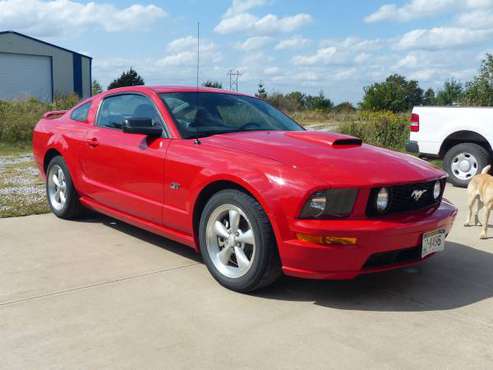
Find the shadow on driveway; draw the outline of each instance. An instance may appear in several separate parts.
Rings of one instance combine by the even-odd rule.
[[[386,312],[447,310],[469,305],[493,297],[493,253],[486,252],[464,245],[452,242],[447,242],[445,251],[414,267],[382,273],[363,275],[354,280],[338,281],[307,280],[284,277],[273,285],[251,295],[261,299],[310,302],[326,307],[348,310],[382,311]],[[201,257],[188,247],[108,217],[97,215],[91,215],[80,221],[84,222],[98,222],[124,233],[197,262],[201,262]]]
[[[312,301],[318,305],[333,308],[349,310],[394,312],[405,311],[423,311],[448,310],[472,304],[493,297],[493,254],[460,244],[452,242],[447,242],[445,251],[414,267],[374,274],[362,275],[355,280],[337,281],[304,280],[285,277],[276,284],[259,292],[257,296],[269,299],[296,301]]]

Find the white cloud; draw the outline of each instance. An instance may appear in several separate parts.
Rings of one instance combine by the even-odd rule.
[[[233,0],[232,4],[227,10],[223,16],[223,18],[228,18],[238,14],[244,13],[252,9],[253,8],[261,6],[266,4],[268,0]]]
[[[197,58],[197,38],[192,36],[187,36],[185,37],[179,38],[169,42],[166,48],[167,55],[161,58],[156,61],[157,65],[164,66],[195,65]],[[216,45],[212,42],[208,40],[201,39],[200,50],[201,63],[216,63],[222,59],[222,55],[218,50]]]
[[[412,0],[401,6],[394,4],[387,4],[382,6],[376,11],[365,18],[365,22],[370,23],[384,21],[395,21],[404,22],[416,19],[440,15],[438,14],[464,9],[486,9],[493,6],[493,0]]]
[[[395,68],[399,69],[400,68],[415,68],[418,64],[418,57],[417,59],[416,55],[410,54],[408,54],[398,62],[395,66]]]
[[[270,37],[264,36],[259,36],[255,37],[251,37],[246,40],[243,42],[236,45],[237,48],[240,49],[247,51],[257,50],[263,48],[273,41],[274,40]]]
[[[325,64],[329,64],[340,63],[341,60],[337,52],[338,51],[336,47],[328,47],[326,48],[322,48],[317,50],[315,54],[304,56],[298,55],[293,58],[293,62],[298,65],[308,65]]]
[[[371,54],[364,52],[357,54],[355,58],[356,59],[354,59],[356,63],[361,64],[366,62],[371,59]]]
[[[344,49],[350,49],[351,51],[355,51],[368,52],[377,50],[383,47],[386,41],[378,39],[362,39],[355,37],[348,37],[343,39],[336,39],[322,40],[320,44],[325,47],[332,46]]]
[[[193,36],[187,36],[185,37],[179,38],[172,41],[167,44],[166,50],[171,53],[181,52],[186,51],[191,51],[196,52],[197,46],[197,38]],[[217,50],[217,46],[213,42],[206,39],[201,38],[200,43],[200,51],[201,53],[205,52],[206,53]]]
[[[310,15],[302,13],[293,16],[281,17],[270,14],[260,18],[248,13],[244,13],[235,15],[229,18],[222,19],[218,25],[214,29],[217,33],[224,34],[247,31],[259,33],[291,32],[311,22],[312,18]]]
[[[298,55],[293,58],[294,65],[334,65],[346,63],[346,64],[357,63],[361,64],[372,58],[372,52],[373,52],[383,47],[384,41],[377,39],[369,39],[367,40],[351,37],[339,40],[324,40],[320,42],[320,47],[314,54],[308,55]]]
[[[117,7],[111,4],[90,2],[86,3],[69,0],[53,0],[49,1],[33,0],[2,0],[0,4],[0,24],[3,29],[12,29],[40,37],[50,37],[68,34],[72,32],[79,32],[95,27],[110,32],[147,28],[159,19],[167,15],[165,10],[155,5],[148,5],[134,4],[124,8]]]
[[[454,27],[437,27],[430,29],[419,29],[408,32],[401,37],[397,44],[397,49],[426,49],[430,50],[435,49],[447,49],[480,43],[489,39],[493,35],[493,30],[472,30],[464,28]]]
[[[467,12],[463,13],[458,16],[457,23],[461,26],[471,28],[493,28],[493,11],[478,10],[478,11]]]
[[[307,44],[311,41],[307,39],[300,36],[293,36],[293,37],[286,39],[280,41],[275,47],[276,50],[294,49],[298,49],[307,45]]]
[[[272,67],[269,67],[264,69],[264,74],[267,75],[276,75],[280,73],[280,68],[276,66]]]

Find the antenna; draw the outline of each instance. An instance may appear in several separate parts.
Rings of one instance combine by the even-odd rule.
[[[198,91],[199,83],[199,78],[200,60],[200,22],[197,22],[197,57],[196,76],[196,85]]]
[[[197,111],[198,113],[199,103],[199,80],[200,58],[200,22],[197,22],[197,56],[196,77],[196,91],[195,95],[196,99],[196,105]],[[195,132],[196,136],[194,140],[195,145],[196,144],[201,144],[198,133],[198,128],[196,128]]]

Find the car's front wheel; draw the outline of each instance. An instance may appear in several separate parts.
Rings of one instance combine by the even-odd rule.
[[[57,156],[50,161],[47,168],[46,187],[47,196],[49,205],[53,213],[58,217],[66,219],[74,218],[80,215],[81,211],[81,207],[78,195],[75,189],[69,172],[65,162],[61,156]]]
[[[280,274],[280,264],[275,239],[271,225],[267,216],[258,202],[246,193],[236,190],[224,190],[215,194],[207,203],[202,213],[199,231],[201,254],[210,272],[219,283],[230,289],[241,292],[249,292],[265,286],[273,282]]]

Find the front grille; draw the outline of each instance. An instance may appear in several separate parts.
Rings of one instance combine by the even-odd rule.
[[[362,268],[365,270],[390,266],[396,264],[401,264],[405,263],[416,262],[421,259],[421,246],[416,247],[386,252],[377,253],[370,256]]]
[[[366,211],[367,216],[372,217],[381,216],[401,212],[419,210],[433,207],[438,205],[441,201],[445,185],[445,179],[441,179],[441,194],[436,201],[433,197],[433,190],[436,180],[424,183],[407,184],[388,187],[390,198],[389,205],[383,213],[378,212],[376,208],[376,197],[381,188],[375,188],[371,190]],[[417,199],[411,195],[416,191],[424,193]]]

